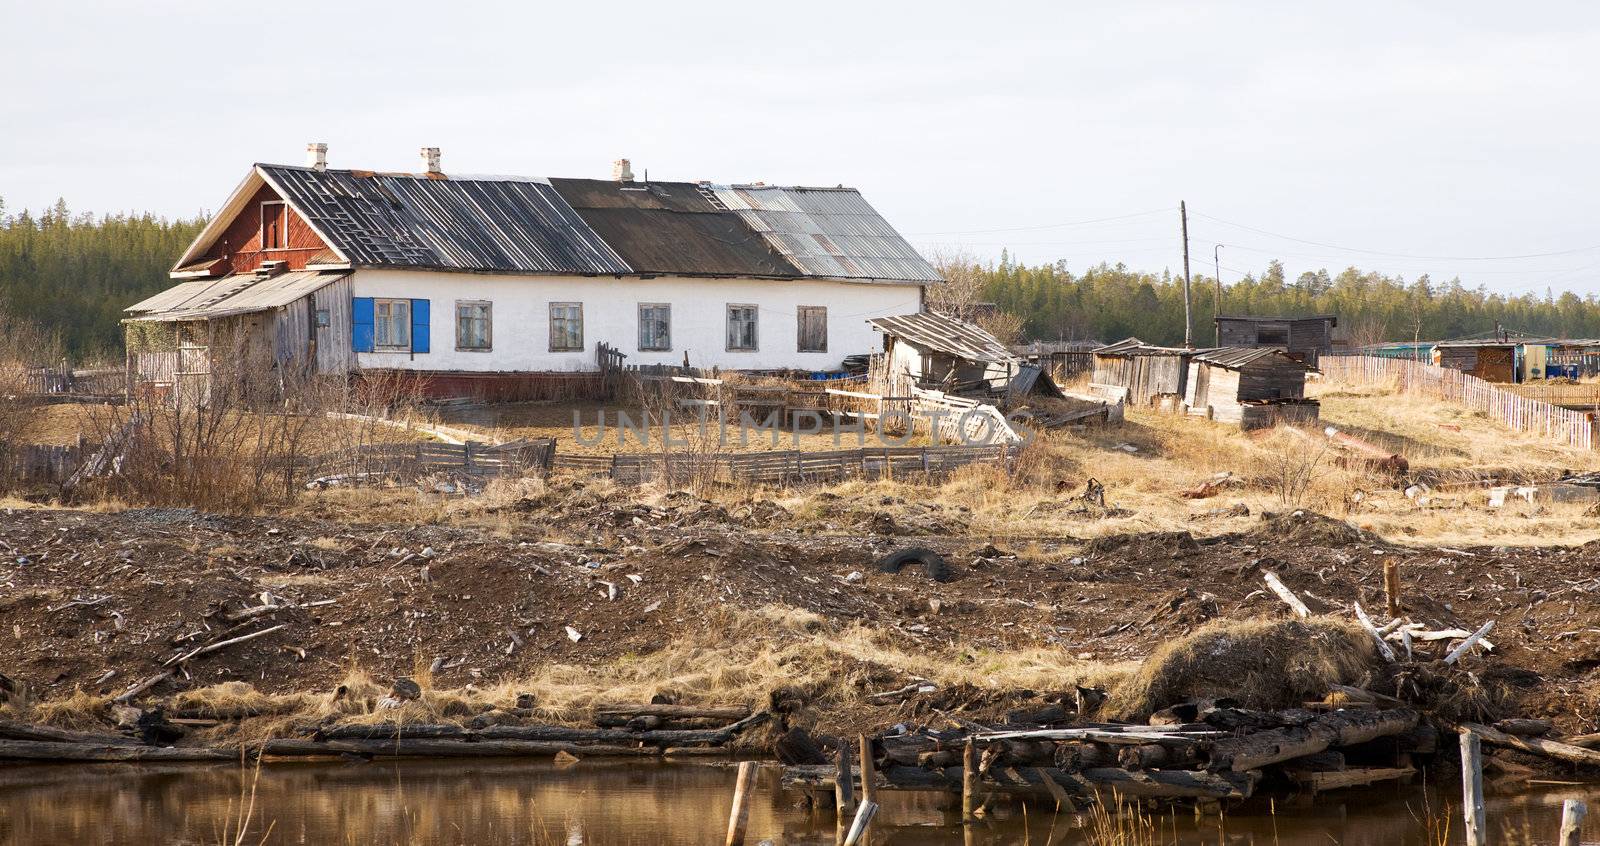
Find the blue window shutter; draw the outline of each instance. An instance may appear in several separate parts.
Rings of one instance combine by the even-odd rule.
[[[411,299],[411,308],[412,331],[411,336],[411,353],[430,353],[430,307],[430,299]]]
[[[352,301],[352,349],[356,352],[373,352],[375,348],[375,311],[373,297],[354,297]]]

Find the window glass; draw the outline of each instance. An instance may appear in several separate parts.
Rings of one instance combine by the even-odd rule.
[[[751,351],[757,349],[757,307],[753,305],[728,305],[727,310],[727,349],[731,351]]]
[[[463,350],[491,350],[492,329],[491,303],[484,301],[457,301],[457,348]]]
[[[377,348],[410,350],[410,339],[411,322],[410,317],[410,299],[374,299],[376,342]]]
[[[666,351],[671,349],[670,334],[670,305],[664,304],[640,303],[639,308],[639,339],[638,348],[642,351]]]
[[[581,303],[551,303],[550,308],[550,351],[580,351],[584,349],[582,307]]]

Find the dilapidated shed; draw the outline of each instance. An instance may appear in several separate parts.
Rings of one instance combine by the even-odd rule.
[[[1443,342],[1436,345],[1433,352],[1435,363],[1442,367],[1457,370],[1490,382],[1503,383],[1518,383],[1521,370],[1520,342],[1494,340],[1490,341],[1457,341]]]
[[[919,313],[871,319],[867,322],[883,334],[885,368],[892,392],[901,395],[904,385],[978,398],[1013,398],[1037,393],[1057,397],[1062,396],[1059,388],[1040,365],[1026,362],[1011,352],[1007,345],[978,325],[934,312]]]
[[[1099,395],[1121,394],[1130,405],[1141,406],[1156,405],[1165,402],[1174,404],[1183,398],[1187,381],[1189,360],[1197,351],[1192,349],[1163,347],[1147,344],[1134,336],[1095,350],[1091,390]]]
[[[1185,403],[1190,413],[1225,422],[1237,422],[1244,429],[1268,428],[1275,425],[1314,422],[1319,418],[1320,403],[1305,398],[1305,382],[1310,366],[1277,349],[1263,348],[1226,347],[1217,349],[1198,351],[1190,358]]]

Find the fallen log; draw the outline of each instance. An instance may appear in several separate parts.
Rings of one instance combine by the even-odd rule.
[[[1377,782],[1407,778],[1415,774],[1416,770],[1410,766],[1397,768],[1365,768],[1323,771],[1289,770],[1289,777],[1301,786],[1314,792],[1372,784]]]
[[[1142,772],[1115,768],[1094,768],[1075,773],[1053,768],[1001,768],[982,780],[980,790],[987,793],[1055,799],[1058,794],[1043,783],[1046,778],[1068,793],[1091,796],[1103,791],[1115,791],[1121,795],[1145,798],[1246,798],[1252,793],[1259,773],[1189,771],[1175,770]],[[934,770],[892,765],[880,771],[877,787],[888,790],[961,792],[964,768],[956,767]],[[785,767],[782,778],[785,784],[816,790],[831,790],[837,774],[832,765]],[[859,779],[859,770],[852,770],[852,776]]]
[[[263,755],[285,757],[303,757],[352,754],[368,757],[523,757],[552,755],[562,752],[575,755],[618,757],[655,757],[661,755],[661,750],[653,747],[587,744],[553,741],[482,740],[466,742],[460,740],[403,738],[396,740],[358,740],[324,741],[289,739],[269,740],[247,746],[249,750]]]
[[[646,705],[603,705],[595,706],[594,711],[596,716],[618,716],[627,717],[648,716],[682,718],[707,718],[729,720],[741,720],[752,715],[752,709],[746,706],[709,706],[687,705],[648,704]]]
[[[115,744],[10,740],[0,740],[0,759],[12,759],[67,762],[130,762],[153,761],[178,762],[218,761],[240,760],[239,751],[202,748],[181,748]]]
[[[325,740],[447,740],[463,742],[509,741],[580,743],[643,743],[660,746],[720,745],[729,741],[741,731],[766,719],[767,712],[759,712],[737,722],[717,729],[629,731],[615,728],[582,728],[542,725],[523,726],[496,725],[473,729],[447,724],[404,724],[388,723],[335,725],[317,728],[313,736]]]
[[[1209,770],[1253,770],[1323,751],[1331,747],[1355,745],[1382,737],[1409,732],[1418,723],[1418,713],[1409,709],[1376,710],[1370,709],[1355,709],[1322,714],[1303,725],[1263,731],[1244,736],[1219,740],[1212,743]]]
[[[73,731],[50,726],[30,724],[7,720],[0,720],[0,739],[108,745],[140,745],[136,739],[116,734]]]
[[[1484,742],[1582,765],[1600,766],[1600,750],[1595,750],[1572,744],[1531,737],[1521,737],[1505,733],[1490,726],[1464,723],[1460,728],[1478,735]]]

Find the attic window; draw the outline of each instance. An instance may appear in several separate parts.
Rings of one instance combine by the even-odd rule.
[[[277,200],[275,201],[262,201],[261,206],[261,249],[266,250],[287,248],[287,207],[285,201]]]

